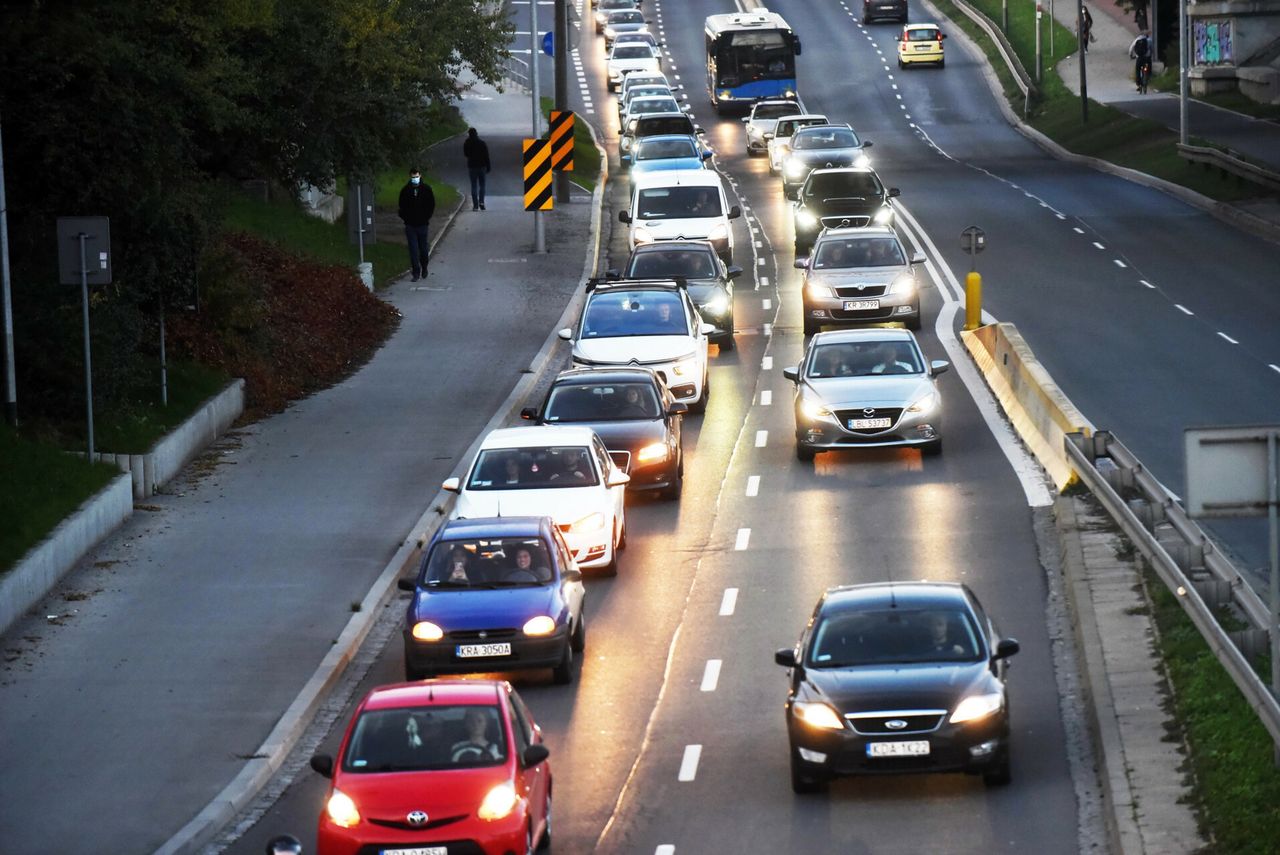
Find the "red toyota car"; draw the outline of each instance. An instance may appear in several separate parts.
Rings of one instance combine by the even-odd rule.
[[[325,754],[311,759],[312,768],[333,781],[319,821],[318,850],[321,855],[525,855],[550,844],[552,781],[541,732],[515,690],[506,681],[434,680],[374,688],[361,702],[342,740],[337,760]]]

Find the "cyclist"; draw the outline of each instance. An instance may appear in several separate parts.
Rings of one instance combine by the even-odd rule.
[[[1147,31],[1143,30],[1130,45],[1129,56],[1135,60],[1135,80],[1137,84],[1137,92],[1145,93],[1151,70],[1151,57],[1152,49],[1149,35]]]

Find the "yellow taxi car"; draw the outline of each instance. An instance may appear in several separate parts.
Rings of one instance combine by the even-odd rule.
[[[945,65],[943,41],[946,37],[935,24],[906,24],[903,29],[898,41],[898,66],[904,69],[908,64],[924,63],[936,63],[940,68]]]

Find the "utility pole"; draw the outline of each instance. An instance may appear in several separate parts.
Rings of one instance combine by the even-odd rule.
[[[1179,138],[1182,145],[1189,145],[1188,112],[1190,53],[1189,24],[1187,14],[1187,0],[1179,0],[1179,115],[1180,119]]]
[[[532,138],[537,139],[542,138],[540,93],[538,69],[538,56],[540,52],[538,20],[537,9],[539,0],[530,0],[531,21],[530,34],[530,57],[529,70],[532,98]],[[535,210],[535,230],[534,253],[546,253],[544,216],[542,210]]]
[[[5,419],[12,428],[17,426],[15,351],[8,243],[7,222],[7,206],[5,186],[2,135],[0,137],[0,289],[3,293],[3,310],[5,377]]]
[[[569,94],[568,85],[568,60],[570,27],[567,0],[555,0],[553,38],[555,95],[554,103],[556,111],[567,111]],[[553,179],[554,183],[554,195],[556,203],[567,203],[570,199],[570,188],[567,174],[561,171],[555,171]]]
[[[1086,66],[1086,57],[1087,37],[1084,31],[1084,0],[1077,0],[1077,28],[1080,86],[1080,95],[1082,110],[1082,121],[1088,123],[1088,104]]]

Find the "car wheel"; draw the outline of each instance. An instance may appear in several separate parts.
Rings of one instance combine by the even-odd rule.
[[[732,350],[736,348],[736,343],[732,335],[728,335],[719,340],[717,343],[721,350]]]
[[[945,59],[940,59],[938,62],[938,67],[940,68],[944,68],[945,66]]]
[[[871,18],[867,15],[864,14],[862,17],[862,23],[865,25],[871,23]]]
[[[817,452],[811,447],[801,442],[797,442],[796,447],[796,456],[799,461],[804,462],[810,462],[814,461]]]
[[[820,331],[821,325],[819,321],[806,317],[803,321],[803,333],[806,338],[814,335]]]
[[[908,330],[915,331],[921,330],[922,326],[922,321],[919,315],[919,313],[905,322],[905,325]]]
[[[552,794],[549,790],[546,798],[545,815],[545,826],[543,835],[538,844],[537,851],[546,855],[551,852],[552,842],[552,829],[553,809]]]
[[[567,685],[572,683],[573,679],[574,653],[572,643],[565,643],[564,652],[560,661],[553,669],[552,675],[554,683],[558,685]]]
[[[941,438],[921,446],[922,455],[929,457],[939,456],[942,452],[943,447]]]
[[[906,68],[906,64],[900,57],[898,60],[898,66],[901,70]]]
[[[610,561],[604,567],[600,568],[601,575],[608,577],[616,577],[618,572],[617,554],[616,551],[612,555]]]
[[[585,648],[585,614],[581,614],[570,638],[570,645],[575,653],[581,653]]]
[[[826,778],[810,775],[805,770],[797,752],[793,749],[791,753],[791,759],[790,770],[792,791],[797,794],[814,794],[826,791],[828,782]]]
[[[625,550],[627,543],[627,534],[625,516],[624,514],[621,521],[620,530],[615,549],[615,551],[620,551]]]
[[[708,404],[710,388],[709,377],[704,377],[701,396],[693,404],[690,408],[692,412],[705,413]]]
[[[1007,751],[1000,761],[995,765],[983,772],[983,780],[985,785],[989,787],[998,787],[1008,785],[1011,781],[1011,775],[1010,760]]]

